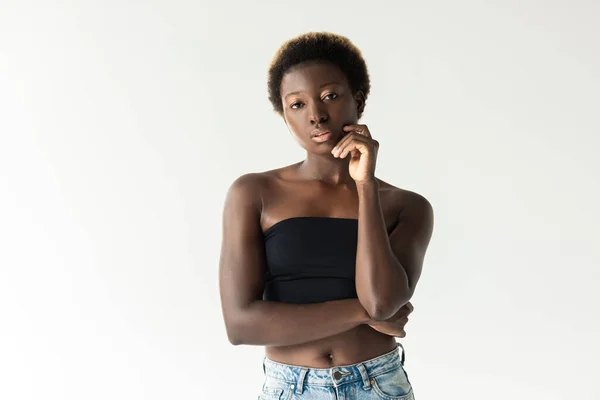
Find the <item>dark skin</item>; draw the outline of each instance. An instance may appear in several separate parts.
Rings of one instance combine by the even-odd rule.
[[[288,71],[281,84],[284,120],[291,134],[308,153],[304,161],[271,171],[243,175],[234,182],[227,193],[223,216],[223,236],[219,272],[222,308],[229,340],[234,344],[264,345],[269,358],[283,363],[318,368],[352,364],[373,358],[396,348],[396,337],[405,337],[404,327],[413,308],[410,301],[421,273],[423,260],[433,230],[433,212],[428,201],[419,194],[395,187],[375,177],[375,163],[379,145],[365,125],[358,124],[358,115],[365,105],[363,93],[352,91],[344,73],[331,63],[303,63]],[[262,300],[266,267],[263,232],[277,222],[294,216],[316,216],[359,219],[356,271],[357,299],[346,299],[313,304],[291,304]],[[330,131],[327,141],[317,142],[310,136],[315,129]]]

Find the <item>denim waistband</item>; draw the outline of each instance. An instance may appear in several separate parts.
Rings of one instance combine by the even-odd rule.
[[[398,342],[397,347],[389,352],[369,360],[350,365],[338,366],[327,368],[314,368],[280,363],[272,360],[265,356],[263,360],[263,369],[266,376],[272,378],[288,382],[297,385],[301,391],[302,385],[338,386],[357,381],[363,381],[363,387],[367,388],[371,385],[370,378],[389,371],[404,364],[404,347]],[[400,357],[399,351],[400,347],[402,350],[402,357]]]

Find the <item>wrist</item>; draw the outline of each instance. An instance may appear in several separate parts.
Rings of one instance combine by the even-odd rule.
[[[359,180],[355,181],[356,187],[360,189],[379,188],[379,184],[375,176],[374,176],[361,180]]]

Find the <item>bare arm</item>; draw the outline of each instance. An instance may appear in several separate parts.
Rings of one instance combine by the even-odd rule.
[[[362,304],[374,320],[380,321],[389,318],[411,299],[421,274],[424,257],[432,234],[433,224],[433,212],[431,204],[423,197],[413,192],[399,216],[399,222],[388,237],[380,203],[378,182],[373,179],[357,186],[359,197],[359,223],[356,270],[356,278],[357,294]]]
[[[321,339],[346,331],[369,321],[368,315],[357,299],[348,299],[303,305],[290,304],[260,300],[254,301],[238,314],[238,320],[231,323],[228,332],[231,344],[239,344],[273,346],[284,346],[304,343]]]
[[[262,204],[260,194],[262,178],[256,174],[246,174],[237,179],[230,187],[226,197],[223,215],[223,233],[219,267],[219,281],[222,311],[229,340],[234,345],[245,344],[250,345],[281,346],[298,344],[322,339],[348,330],[371,321],[370,317],[358,299],[346,299],[306,305],[290,304],[262,300],[266,267],[263,235],[260,223]]]

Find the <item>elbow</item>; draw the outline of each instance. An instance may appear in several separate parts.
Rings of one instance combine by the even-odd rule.
[[[406,292],[407,293],[398,293],[393,296],[377,296],[361,303],[373,321],[385,321],[395,315],[401,307],[408,303],[411,297],[412,297],[410,293]]]
[[[379,303],[375,303],[374,305],[366,307],[365,308],[371,319],[375,321],[384,321],[392,317],[395,313],[394,309],[384,304]]]
[[[235,318],[230,318],[225,320],[225,325],[227,336],[229,343],[235,346],[246,344],[247,339],[245,336],[246,329],[241,325],[242,318],[237,317]]]
[[[368,314],[370,319],[376,321],[381,321],[386,320],[389,316],[391,307],[388,306],[389,302],[385,300],[380,297],[372,296],[359,296],[359,300],[361,304]]]
[[[227,324],[226,322],[226,331],[228,340],[232,345],[237,346],[244,343],[243,342],[239,330],[234,328],[231,324]]]
[[[256,330],[257,326],[252,322],[255,321],[251,312],[251,306],[237,309],[233,312],[229,313],[225,318],[225,326],[228,340],[233,346],[244,345],[254,345],[256,341]]]
[[[230,343],[231,344],[235,346],[237,346],[243,344],[243,341],[240,335],[239,336],[239,332],[235,332],[229,329],[227,331],[227,336]]]

